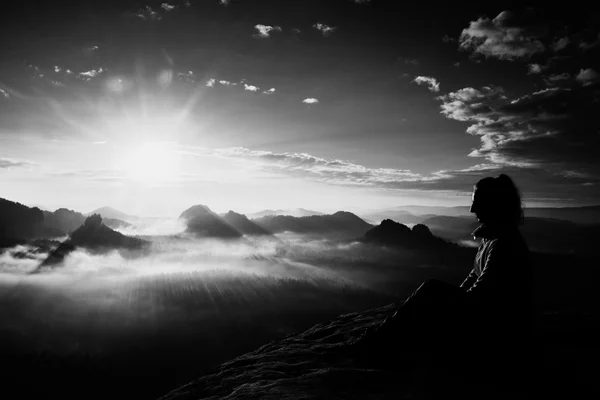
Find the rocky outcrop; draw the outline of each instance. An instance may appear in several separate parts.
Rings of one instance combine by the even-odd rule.
[[[206,375],[164,396],[161,400],[226,399],[260,399],[375,398],[399,398],[390,396],[406,393],[406,388],[397,385],[398,379],[396,374],[357,366],[352,358],[345,355],[344,349],[367,328],[378,324],[395,310],[391,305],[359,313],[343,315],[330,322],[317,325],[302,333],[263,346],[256,350],[225,363]]]
[[[77,229],[71,234],[69,238],[52,251],[40,266],[37,272],[45,267],[55,265],[63,261],[67,255],[79,247],[85,248],[94,252],[104,252],[112,250],[140,250],[149,243],[141,239],[126,236],[109,228],[103,224],[103,218],[98,214],[93,214],[86,219],[82,226]]]
[[[381,221],[381,224],[368,231],[361,240],[366,243],[397,247],[420,249],[426,248],[437,249],[449,245],[447,242],[433,235],[427,226],[420,224],[415,225],[412,229],[403,224],[388,219]]]

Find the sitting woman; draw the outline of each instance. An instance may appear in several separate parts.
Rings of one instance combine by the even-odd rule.
[[[519,363],[513,359],[527,349],[531,328],[533,276],[529,260],[529,250],[517,227],[523,222],[523,216],[520,193],[509,176],[503,174],[496,177],[488,177],[480,180],[474,187],[470,212],[475,214],[481,224],[473,233],[473,237],[481,239],[472,270],[460,287],[435,280],[428,280],[400,305],[395,313],[372,331],[367,331],[355,344],[355,349],[364,357],[380,364],[387,361],[398,364],[410,361],[410,353],[418,357],[425,352],[434,353],[438,360],[451,360],[451,366],[462,360],[481,369],[491,365],[502,368],[503,361]]]

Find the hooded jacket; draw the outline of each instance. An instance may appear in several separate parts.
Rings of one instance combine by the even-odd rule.
[[[501,325],[511,331],[514,324],[520,325],[525,324],[524,328],[530,328],[532,313],[533,275],[529,257],[529,249],[517,227],[500,226],[496,227],[481,225],[472,233],[475,238],[482,238],[475,259],[473,269],[461,285],[466,292],[468,297],[477,305],[480,312],[496,321],[495,325]]]

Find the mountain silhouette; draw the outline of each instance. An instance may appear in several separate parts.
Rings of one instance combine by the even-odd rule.
[[[242,214],[240,214],[230,210],[230,211],[222,216],[223,220],[239,232],[245,235],[268,235],[272,234],[268,230],[252,221]]]
[[[594,256],[596,252],[595,245],[600,234],[600,224],[580,224],[562,219],[530,217],[526,216],[524,224],[520,227],[520,231],[527,242],[530,249],[535,251],[568,254],[575,254],[587,256]],[[451,241],[464,241],[473,240],[471,233],[479,224],[474,217],[463,217],[435,216],[424,221],[436,235]]]
[[[104,225],[102,217],[97,213],[85,219],[84,224],[70,234],[69,239],[62,243],[53,251],[49,255],[40,267],[50,266],[60,262],[71,252],[80,247],[97,252],[103,252],[115,249],[138,250],[142,249],[148,242],[137,238],[129,237],[115,231]]]
[[[412,229],[405,225],[388,219],[381,221],[381,224],[369,230],[360,240],[366,243],[384,245],[393,247],[416,248],[437,248],[448,245],[446,241],[433,235],[427,226],[422,224],[415,225]]]
[[[95,210],[85,215],[90,217],[90,215],[97,214],[101,215],[104,221],[107,219],[114,219],[129,222],[138,218],[136,216],[130,215],[118,210],[111,207],[102,207]]]
[[[357,236],[361,236],[373,226],[354,214],[346,211],[339,211],[334,214],[302,217],[285,216],[281,215],[269,216],[254,219],[255,223],[274,233],[284,232],[305,233],[320,233],[343,232],[349,235]]]
[[[191,233],[199,237],[232,238],[238,238],[243,236],[243,234],[231,225],[222,217],[215,213],[208,207],[204,205],[194,205],[181,213],[180,218],[186,223],[187,227],[186,232]],[[237,220],[237,218],[231,218]]]
[[[0,247],[7,246],[12,246],[22,241],[36,237],[37,233],[42,229],[42,225],[44,221],[44,213],[38,208],[31,208],[19,203],[0,198]]]
[[[63,236],[79,228],[86,220],[87,216],[81,213],[72,210],[61,208],[53,212],[44,211],[44,222],[45,230],[41,235],[45,237],[50,237]],[[103,219],[102,223],[108,227],[115,229],[131,227],[131,224],[120,219],[111,218],[101,215]]]
[[[301,208],[297,208],[295,209],[281,209],[273,210],[269,209],[254,213],[248,214],[248,217],[253,219],[268,216],[283,215],[287,216],[300,217],[312,216],[321,215],[325,214],[320,212]]]

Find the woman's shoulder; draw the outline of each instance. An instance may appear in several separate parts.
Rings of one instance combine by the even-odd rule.
[[[493,238],[489,240],[488,247],[489,251],[500,252],[517,253],[521,253],[528,252],[528,248],[526,243],[523,237],[517,229],[516,231],[506,235],[502,235]]]

